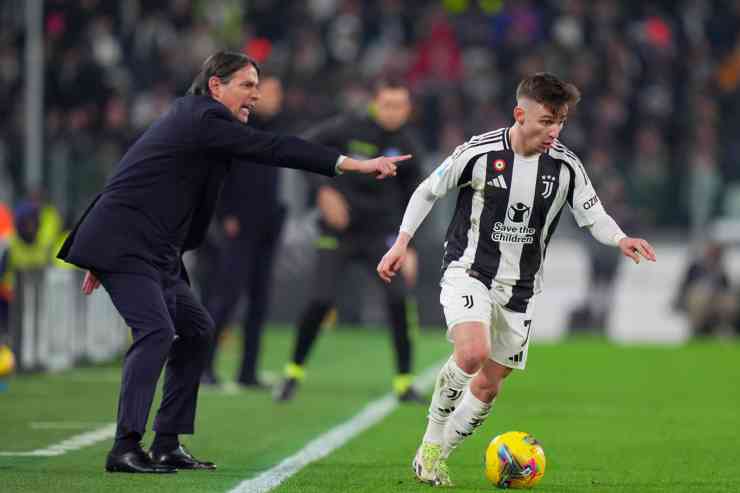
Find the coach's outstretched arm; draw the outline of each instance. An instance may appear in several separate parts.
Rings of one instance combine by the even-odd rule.
[[[391,176],[395,176],[397,172],[397,165],[396,163],[410,159],[413,156],[411,154],[391,157],[381,156],[367,160],[359,160],[344,156],[340,156],[336,167],[338,174],[346,172],[356,172],[364,174],[377,174],[377,179],[382,179]]]
[[[382,156],[367,160],[360,160],[340,155],[335,149],[294,136],[281,135],[254,129],[237,120],[223,105],[213,102],[203,113],[195,132],[194,141],[207,150],[228,154],[245,163],[259,163],[264,165],[290,168],[332,176],[346,172],[356,172],[366,174],[377,174],[379,180],[396,174],[396,163],[411,158],[411,155],[388,157]]]

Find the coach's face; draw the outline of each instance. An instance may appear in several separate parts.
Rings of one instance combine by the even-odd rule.
[[[249,64],[234,73],[227,83],[215,76],[211,77],[208,82],[210,91],[213,98],[225,105],[236,118],[246,124],[250,114],[254,111],[256,104],[260,97],[259,86],[259,77],[257,71],[253,65]]]
[[[568,112],[568,106],[564,105],[556,111],[552,108],[537,102],[527,99],[523,99],[519,104],[515,110],[515,119],[521,125],[524,138],[525,146],[533,152],[542,153],[547,151],[558,137],[566,121]]]

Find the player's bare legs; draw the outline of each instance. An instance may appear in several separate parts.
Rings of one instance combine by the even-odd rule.
[[[414,471],[419,480],[433,485],[451,485],[443,455],[445,436],[445,427],[450,416],[455,410],[471,380],[475,374],[488,360],[490,352],[490,336],[488,327],[480,322],[462,322],[452,327],[450,331],[454,345],[453,355],[443,367],[438,375],[428,414],[428,425],[421,445],[413,462]]]
[[[451,327],[451,335],[454,342],[454,358],[460,368],[467,373],[474,374],[480,369],[489,358],[491,346],[489,328],[481,322],[464,322]]]
[[[448,419],[445,429],[441,456],[441,460],[445,460],[456,446],[473,433],[475,429],[482,425],[490,412],[493,402],[499,393],[504,379],[511,373],[512,369],[502,365],[488,358],[480,369],[470,382],[468,391],[464,395],[456,409]]]
[[[475,397],[484,402],[491,403],[499,393],[500,389],[505,378],[512,372],[512,368],[504,366],[488,358],[483,365],[480,372],[474,377],[470,383],[470,390]]]

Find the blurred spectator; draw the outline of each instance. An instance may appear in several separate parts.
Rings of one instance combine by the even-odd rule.
[[[738,327],[732,327],[737,320],[738,308],[738,294],[732,287],[724,263],[724,245],[710,240],[698,257],[691,262],[680,285],[674,301],[674,308],[679,311],[685,312],[689,319],[692,332],[695,336],[706,336],[714,334],[728,335],[738,332]]]
[[[688,192],[690,228],[692,239],[696,242],[705,237],[706,228],[715,213],[716,204],[722,182],[717,155],[716,135],[713,128],[708,125],[703,125],[696,128],[696,134],[688,156],[690,179],[688,186]]]
[[[60,243],[61,235],[61,221],[59,215],[53,206],[42,204],[35,200],[23,200],[14,210],[14,222],[15,230],[8,238],[8,248],[4,251],[0,260],[0,317],[0,326],[8,327],[8,317],[14,294],[15,275],[19,272],[39,270],[53,263]]]
[[[606,335],[609,319],[614,298],[615,283],[622,256],[618,250],[589,238],[584,238],[589,260],[589,279],[584,301],[571,312],[567,326],[578,332],[590,332]],[[589,173],[595,189],[599,191],[599,198],[616,222],[627,230],[635,230],[635,218],[625,195],[625,183],[619,174],[607,149],[599,146],[593,148],[588,158]]]
[[[658,226],[666,220],[667,211],[673,208],[673,191],[668,187],[669,172],[666,145],[658,129],[652,126],[644,126],[637,131],[633,157],[628,174],[629,178],[629,202],[636,208],[641,219],[645,225],[653,227]]]
[[[6,265],[7,259],[6,253],[8,248],[8,242],[14,231],[13,217],[11,211],[5,204],[0,202],[0,272],[5,272],[7,269]],[[8,307],[12,297],[12,285],[9,279],[0,276],[0,344],[5,343],[7,338]]]
[[[187,0],[113,2],[49,0],[44,3],[44,38],[45,184],[65,216],[77,217],[128,142],[168,107],[173,97],[186,89],[201,60],[218,47],[242,47],[266,58],[286,85],[286,106],[295,114],[295,128],[306,128],[311,122],[364,104],[362,91],[357,89],[357,76],[368,79],[384,74],[403,74],[419,93],[419,107],[412,117],[431,151],[440,153],[447,134],[460,133],[470,137],[474,128],[495,127],[507,119],[514,85],[524,73],[546,69],[573,80],[587,95],[566,128],[567,143],[578,152],[584,152],[589,142],[605,142],[621,174],[650,227],[700,227],[732,180],[740,181],[740,140],[735,136],[740,125],[740,2],[729,0],[630,3],[606,0],[492,1],[312,0],[300,3],[283,0],[225,1]],[[11,200],[26,195],[23,167],[24,1],[0,2],[0,199]],[[664,191],[681,189],[687,199],[677,202]]]

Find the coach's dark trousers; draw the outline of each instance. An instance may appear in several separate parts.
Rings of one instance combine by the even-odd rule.
[[[119,400],[116,438],[123,438],[132,432],[144,434],[158,379],[166,362],[162,402],[153,425],[155,432],[173,434],[193,434],[199,380],[213,331],[213,320],[194,295],[185,281],[176,276],[157,281],[142,274],[108,273],[99,276],[114,304],[132,331],[133,341],[125,356]]]

